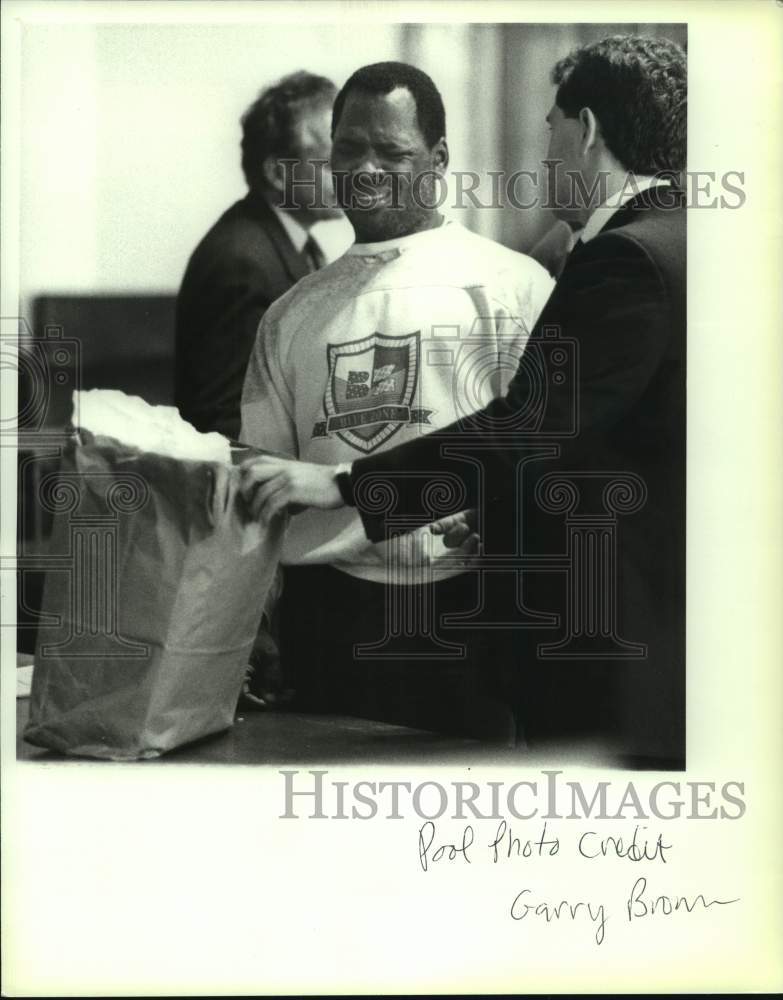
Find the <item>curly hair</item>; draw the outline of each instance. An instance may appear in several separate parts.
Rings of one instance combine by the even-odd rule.
[[[416,105],[418,126],[427,144],[431,149],[446,133],[445,109],[442,98],[432,79],[420,69],[405,63],[389,61],[365,66],[354,72],[341,89],[334,102],[332,121],[332,135],[337,125],[347,96],[352,90],[373,94],[385,95],[400,87],[408,89],[413,97]]]
[[[685,51],[672,41],[631,35],[616,35],[576,49],[557,63],[552,72],[552,81],[557,87],[556,104],[567,117],[576,117],[583,108],[590,108],[598,120],[606,147],[625,169],[640,174],[678,173],[685,170],[687,142],[687,63]]]
[[[327,78],[304,71],[298,71],[284,77],[275,84],[262,91],[252,105],[246,110],[241,119],[242,131],[242,167],[247,183],[251,188],[258,185],[261,180],[261,166],[264,160],[271,156],[279,158],[294,158],[299,154],[295,129],[303,111],[307,108],[321,106],[330,107],[338,88]]]

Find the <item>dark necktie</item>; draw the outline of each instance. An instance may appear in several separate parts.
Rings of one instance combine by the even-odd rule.
[[[317,242],[312,236],[309,235],[303,249],[303,254],[307,263],[308,267],[311,272],[315,271],[323,267],[326,261],[323,252]]]
[[[563,271],[573,263],[579,256],[585,245],[585,243],[580,236],[574,244],[574,245],[568,253],[563,259],[558,278],[562,276]]]

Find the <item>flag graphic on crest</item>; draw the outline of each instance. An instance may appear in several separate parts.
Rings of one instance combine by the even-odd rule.
[[[405,424],[428,423],[431,410],[411,408],[417,386],[420,349],[420,331],[392,338],[377,332],[358,341],[327,345],[328,379],[324,399],[324,409],[328,419],[314,425],[312,436],[316,438],[336,433],[340,439],[363,453],[370,453],[388,440]]]

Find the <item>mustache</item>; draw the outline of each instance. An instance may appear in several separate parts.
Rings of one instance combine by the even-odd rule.
[[[410,187],[410,178],[402,174],[391,172],[360,171],[333,172],[334,189],[339,202],[344,206],[355,203],[359,208],[369,203],[387,202],[390,207],[398,207],[401,203],[401,194],[404,188]]]

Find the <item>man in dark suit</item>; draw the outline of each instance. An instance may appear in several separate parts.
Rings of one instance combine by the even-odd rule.
[[[513,670],[517,703],[529,741],[589,739],[642,766],[682,767],[685,755],[685,493],[686,255],[684,202],[673,181],[685,167],[687,82],[685,54],[673,42],[616,35],[575,51],[554,67],[555,103],[550,111],[549,196],[559,217],[585,228],[528,343],[506,396],[440,431],[353,463],[350,470],[261,459],[247,466],[245,489],[253,509],[264,519],[293,504],[325,507],[356,504],[370,539],[382,539],[390,520],[431,513],[435,483],[448,480],[460,506],[477,508],[473,521],[458,512],[443,527],[457,541],[477,530],[490,554],[520,557],[522,586],[517,598],[519,651]],[[487,611],[496,598],[487,590]]]
[[[571,227],[564,220],[558,220],[552,227],[545,232],[529,251],[529,255],[543,266],[556,281],[560,277],[566,262],[580,234],[580,229]]]
[[[327,164],[331,150],[331,107],[337,90],[330,80],[305,72],[293,73],[263,92],[242,118],[242,166],[250,192],[228,209],[203,238],[189,260],[177,301],[175,401],[183,417],[201,431],[218,431],[236,440],[240,424],[240,398],[246,367],[261,317],[269,306],[300,278],[324,263],[324,251],[309,233],[315,222],[340,217]]]

